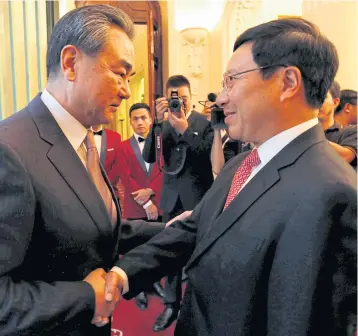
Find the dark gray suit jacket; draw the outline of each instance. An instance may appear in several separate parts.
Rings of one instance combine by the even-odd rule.
[[[118,265],[128,274],[130,291],[125,298],[129,298],[139,292],[145,281],[157,281],[165,274],[174,272],[176,268],[187,264],[188,283],[175,333],[178,336],[246,336],[251,335],[290,336],[345,335],[348,315],[356,309],[356,244],[357,198],[356,175],[353,169],[337,155],[326,141],[320,124],[302,134],[276,155],[243,189],[224,212],[223,208],[234,175],[247,153],[241,154],[229,161],[188,220],[174,224],[145,244],[128,253]]]
[[[84,335],[110,335],[110,326],[98,329],[90,324],[94,313],[95,295],[90,285],[82,281],[93,269],[100,268],[107,270],[112,267],[114,259],[139,244],[143,243],[163,229],[164,224],[155,223],[150,224],[140,221],[133,222],[121,221],[120,209],[115,198],[118,215],[118,223],[114,231],[109,217],[101,197],[77,154],[38,95],[26,108],[0,123],[0,335]],[[104,173],[107,184],[108,180]]]
[[[193,111],[188,119],[188,128],[183,135],[178,135],[168,121],[162,122],[162,152],[164,160],[164,168],[163,187],[161,197],[160,208],[169,214],[173,209],[179,197],[185,210],[191,210],[196,206],[213,183],[213,176],[210,158],[210,153],[213,140],[213,131],[209,122],[203,114]],[[155,135],[153,131],[154,124],[147,137],[143,153],[144,160],[149,163],[154,163],[156,160]],[[168,174],[167,171],[176,174]]]

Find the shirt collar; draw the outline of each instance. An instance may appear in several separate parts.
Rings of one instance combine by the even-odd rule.
[[[146,139],[144,137],[135,133],[134,132],[134,136],[137,142],[139,142],[138,139],[140,137]]]
[[[41,99],[48,109],[58,124],[60,128],[74,149],[76,152],[83,142],[87,134],[87,129],[83,125],[61,106],[59,102],[45,89],[41,95]]]
[[[315,118],[295,126],[280,133],[271,138],[261,145],[257,150],[262,164],[266,164],[275,156],[285,147],[296,138],[300,135],[304,133],[304,132],[318,124],[318,120],[319,119]]]

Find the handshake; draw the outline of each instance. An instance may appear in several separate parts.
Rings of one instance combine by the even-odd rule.
[[[91,323],[97,326],[97,327],[101,327],[110,322],[109,318],[112,314],[117,305],[120,300],[122,290],[124,281],[118,273],[111,271],[107,273],[102,268],[98,268],[87,275],[87,277],[83,280],[89,284],[90,284],[95,293],[95,311],[94,316]]]

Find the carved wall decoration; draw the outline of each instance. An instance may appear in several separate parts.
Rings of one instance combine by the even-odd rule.
[[[198,92],[198,86],[201,79],[203,75],[203,61],[206,57],[207,53],[208,37],[208,31],[203,28],[188,28],[181,31],[181,35],[183,39],[183,44],[185,47],[187,58],[188,69],[190,76],[190,80],[192,88],[192,94],[195,96]]]

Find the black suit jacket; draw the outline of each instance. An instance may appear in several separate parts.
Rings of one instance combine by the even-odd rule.
[[[119,253],[124,253],[138,244],[143,243],[162,229],[164,224],[147,224],[141,221],[131,222],[121,221],[120,209],[111,188],[112,194],[117,206],[118,222],[114,231],[108,214],[102,199],[80,159],[52,116],[38,95],[26,108],[0,123],[0,335],[110,335],[110,325],[100,329],[89,324],[94,313],[95,295],[90,285],[82,281],[91,271],[97,268],[109,269]],[[108,180],[104,173],[107,184]]]
[[[357,199],[356,175],[353,169],[337,155],[325,139],[321,126],[317,125],[301,135],[279,152],[241,191],[224,212],[223,208],[234,175],[247,153],[239,155],[231,160],[223,169],[208,192],[186,221],[175,223],[147,243],[128,253],[119,265],[128,275],[130,292],[125,295],[127,299],[139,292],[145,281],[156,281],[165,274],[174,272],[176,268],[187,264],[188,283],[175,333],[178,336],[220,335],[231,336],[257,335],[286,336],[346,335],[346,323],[349,312],[356,310],[356,243]]]
[[[163,211],[170,213],[173,209],[179,196],[179,198],[185,210],[190,210],[194,208],[202,198],[213,182],[213,177],[210,157],[210,153],[213,140],[213,131],[209,122],[204,115],[194,111],[192,111],[188,119],[189,128],[183,134],[179,136],[167,120],[162,123],[162,135],[163,149],[162,154],[164,158],[164,171],[163,186],[160,206]],[[156,161],[154,125],[146,139],[145,146],[143,152],[143,157],[146,162],[151,163]]]

